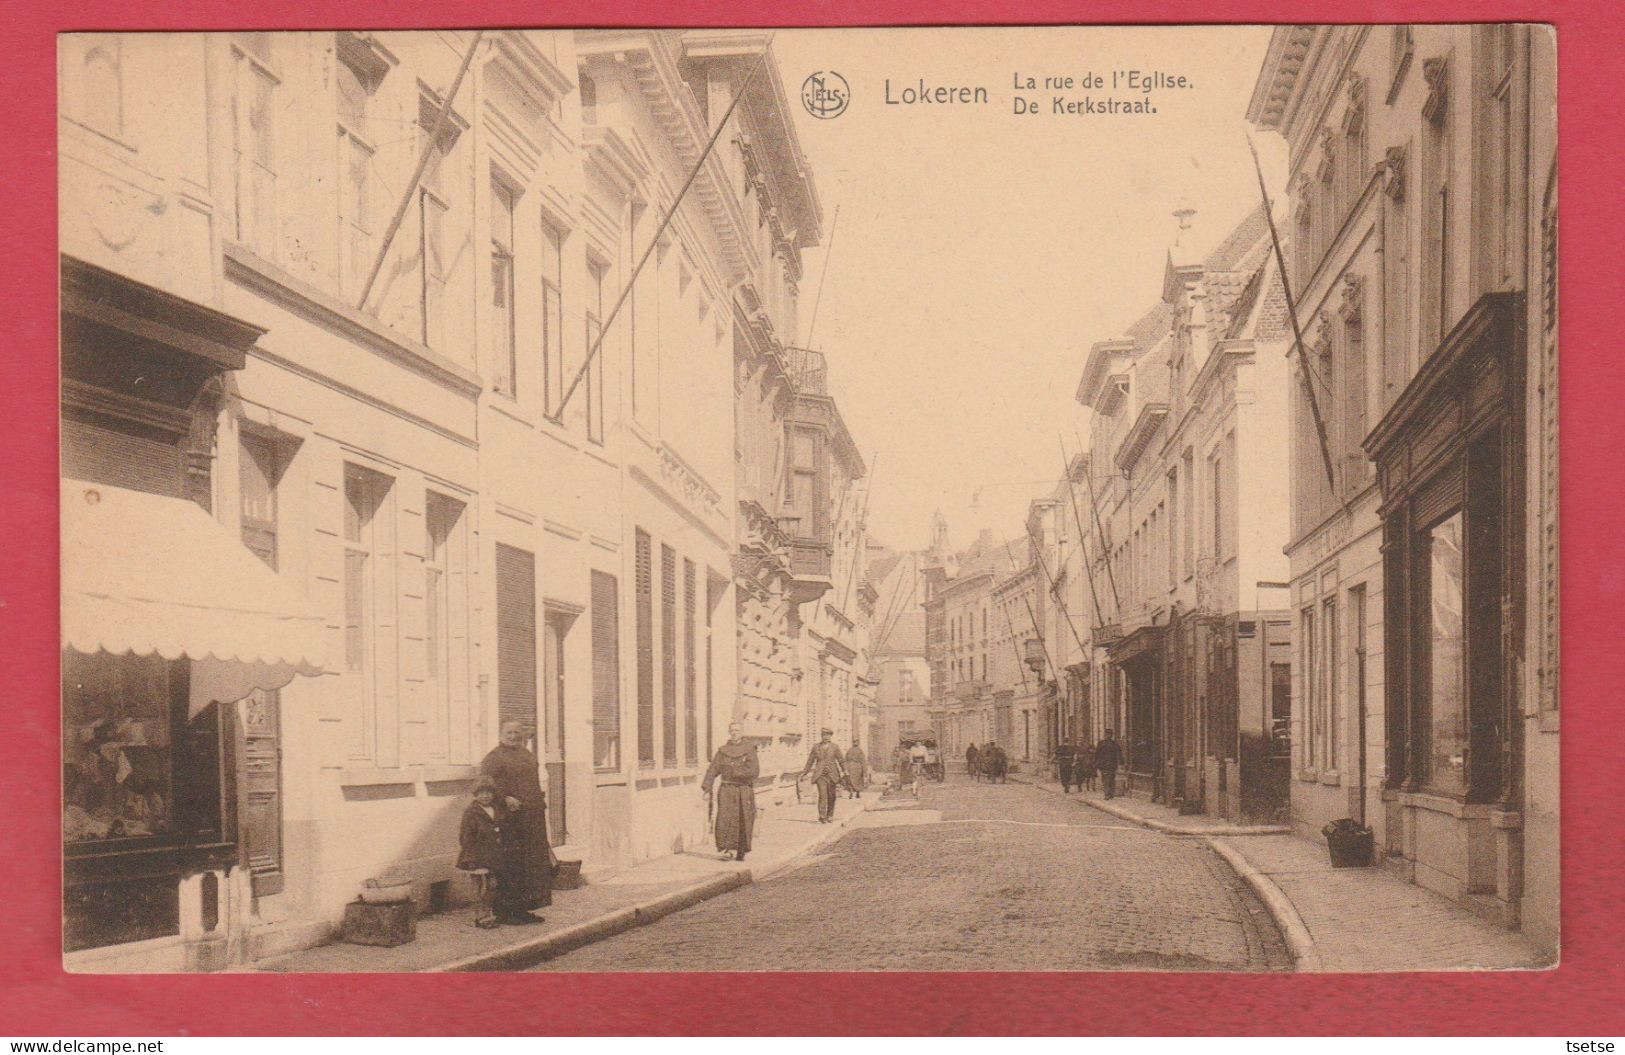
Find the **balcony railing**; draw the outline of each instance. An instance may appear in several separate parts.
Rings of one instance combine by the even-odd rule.
[[[830,548],[823,543],[807,539],[796,539],[789,544],[791,576],[798,579],[809,578],[830,578],[832,563],[832,554]]]
[[[787,363],[793,382],[800,391],[814,395],[827,395],[827,364],[823,353],[812,350],[792,347],[786,349]]]

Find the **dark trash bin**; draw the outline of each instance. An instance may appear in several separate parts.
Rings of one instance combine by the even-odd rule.
[[[1362,825],[1351,818],[1342,818],[1327,824],[1322,831],[1326,838],[1332,866],[1336,868],[1368,867],[1372,865],[1374,853],[1374,832],[1369,826]]]

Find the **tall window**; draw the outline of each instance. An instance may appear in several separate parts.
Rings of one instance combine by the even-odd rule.
[[[1167,580],[1170,587],[1177,583],[1180,562],[1178,530],[1178,524],[1180,517],[1178,467],[1170,470],[1167,477],[1168,498],[1167,502],[1168,516],[1166,523]]]
[[[1450,328],[1451,292],[1453,264],[1451,250],[1452,215],[1455,204],[1452,196],[1451,173],[1452,132],[1450,116],[1449,65],[1445,58],[1437,58],[1424,61],[1424,71],[1430,90],[1424,109],[1425,165],[1423,180],[1424,251],[1423,282],[1423,356],[1431,355]]]
[[[271,34],[266,32],[234,33],[232,44],[233,74],[233,141],[236,238],[265,256],[276,255],[276,180],[275,94],[280,82],[271,62]]]
[[[544,413],[555,414],[566,380],[563,375],[562,267],[562,231],[544,219],[541,225],[541,234],[542,352],[544,387]],[[602,308],[596,300],[593,305],[595,313]]]
[[[1193,572],[1195,517],[1194,505],[1196,486],[1193,451],[1188,449],[1184,452],[1181,464],[1185,490],[1182,520],[1182,571],[1184,576],[1189,577]]]
[[[698,722],[696,634],[697,596],[696,565],[686,558],[683,563],[683,592],[684,720],[684,761],[691,766],[698,763]]]
[[[614,576],[595,570],[591,572],[594,765],[598,771],[618,771],[621,764],[621,743],[618,595],[618,582]]]
[[[676,553],[670,546],[661,545],[661,587],[662,673],[662,760],[668,766],[675,765],[678,757],[678,714],[677,653],[678,631],[676,567]]]
[[[1385,412],[1403,390],[1411,375],[1412,309],[1411,230],[1406,187],[1406,150],[1394,147],[1388,153],[1386,164],[1387,175],[1386,198],[1383,209],[1384,223],[1382,235],[1383,281],[1382,358],[1382,408]]]
[[[491,181],[491,278],[492,316],[490,358],[496,392],[512,398],[518,394],[517,375],[518,371],[514,295],[514,227],[515,193],[505,182],[494,177]]]
[[[646,268],[630,284],[626,305],[627,360],[630,380],[630,404],[633,417],[641,422],[652,408],[649,396],[649,386],[653,380],[650,365],[644,361],[653,351],[652,332],[646,332],[653,322],[653,298],[646,296],[651,278]],[[634,202],[629,206],[627,248],[629,260],[636,259],[629,254],[639,253],[644,246],[643,219],[648,208],[643,202]],[[640,311],[645,306],[651,310]]]
[[[1321,725],[1323,732],[1323,755],[1327,769],[1336,769],[1339,763],[1339,743],[1341,724],[1341,688],[1336,658],[1339,654],[1339,614],[1335,597],[1326,599],[1323,605],[1323,624],[1324,642],[1320,652],[1322,659],[1322,683],[1319,697],[1322,715]]]
[[[603,298],[606,269],[595,261],[588,261],[588,278],[589,282],[584,355],[592,355],[583,384],[586,389],[587,431],[589,440],[600,444],[604,443],[604,350],[599,345],[602,335]]]
[[[1210,486],[1211,551],[1215,560],[1223,560],[1225,553],[1224,494],[1224,460],[1221,453],[1216,451],[1210,458]]]
[[[388,554],[387,517],[381,517],[391,486],[390,478],[358,466],[346,464],[344,476],[343,540],[344,544],[343,592],[344,596],[344,671],[347,695],[358,706],[347,743],[352,757],[365,757],[371,753],[374,742],[373,730],[376,707],[378,633],[384,606],[382,565]]]
[[[1493,210],[1494,246],[1488,277],[1492,286],[1500,287],[1512,279],[1518,242],[1518,221],[1522,211],[1515,197],[1516,167],[1514,161],[1513,74],[1519,30],[1514,24],[1500,23],[1482,27],[1476,31],[1483,34],[1481,47],[1486,91],[1487,128],[1489,153],[1490,203]]]
[[[1341,421],[1344,431],[1342,451],[1345,490],[1351,493],[1363,485],[1367,479],[1369,463],[1361,446],[1368,428],[1367,365],[1364,319],[1364,297],[1357,280],[1346,288],[1348,296],[1343,308],[1341,403]]]
[[[1426,605],[1421,614],[1431,628],[1424,638],[1428,675],[1426,686],[1430,711],[1429,742],[1425,779],[1429,787],[1452,793],[1465,792],[1467,783],[1466,755],[1468,743],[1467,716],[1463,543],[1463,517],[1460,509],[1423,533],[1422,542],[1426,551]]]
[[[825,503],[823,499],[824,480],[821,472],[822,458],[822,435],[815,430],[800,428],[791,428],[789,476],[787,487],[792,514],[798,519],[797,535],[802,538],[824,540],[827,534]]]
[[[340,34],[336,47],[337,165],[339,200],[339,286],[346,298],[358,297],[369,276],[374,252],[372,229],[374,205],[371,190],[371,169],[376,148],[368,121],[368,108],[377,85],[376,68],[365,60],[368,50],[350,34]]]
[[[652,542],[647,533],[638,528],[635,537],[635,580],[637,671],[637,713],[638,759],[640,766],[653,766],[655,759],[654,728],[654,659],[652,589]]]
[[[278,568],[278,500],[277,489],[282,469],[275,446],[271,441],[244,433],[241,440],[240,475],[241,526],[243,543],[272,569]]]
[[[428,141],[438,121],[441,106],[438,99],[425,94],[420,96],[418,132],[420,149],[429,149],[429,159],[422,176],[418,192],[420,247],[419,259],[421,294],[421,340],[431,348],[443,348],[445,336],[446,291],[450,261],[446,218],[449,210],[449,202],[444,171],[449,154],[457,139],[457,128],[450,118],[431,148]]]
[[[464,502],[430,491],[425,500],[424,592],[426,673],[431,705],[431,756],[447,757],[454,727],[458,725],[453,710],[468,703],[465,689],[469,663],[469,616],[466,593],[467,557],[464,529]]]
[[[1304,745],[1304,767],[1313,770],[1317,760],[1317,743],[1319,736],[1319,725],[1317,712],[1321,696],[1319,678],[1318,649],[1315,610],[1312,605],[1301,610],[1301,637],[1303,653],[1302,673],[1303,685],[1302,699],[1303,703],[1302,712],[1305,727],[1302,731],[1302,741]]]

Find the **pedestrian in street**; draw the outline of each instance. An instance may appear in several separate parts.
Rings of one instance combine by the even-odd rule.
[[[990,783],[1004,783],[1006,778],[1008,762],[1007,756],[1002,747],[995,742],[991,742],[984,751],[986,758],[986,766]]]
[[[702,793],[714,803],[714,839],[717,850],[742,862],[751,848],[756,811],[755,782],[759,775],[759,761],[756,746],[741,739],[742,725],[733,721],[728,728],[729,740],[717,750],[703,779]]]
[[[855,740],[843,759],[846,772],[846,785],[852,798],[860,798],[863,790],[867,787],[868,778],[867,769],[867,760],[859,741]]]
[[[1055,762],[1058,778],[1063,787],[1063,794],[1069,793],[1076,777],[1075,765],[1076,747],[1069,743],[1058,744],[1055,750]]]
[[[909,749],[909,755],[911,774],[911,788],[914,795],[918,796],[918,786],[921,777],[924,773],[929,759],[929,752],[924,743],[916,741]]]
[[[892,751],[892,764],[895,789],[900,791],[910,783],[911,764],[907,742],[899,742],[898,746]]]
[[[505,849],[513,855],[514,881],[498,884],[494,908],[499,921],[512,924],[526,924],[543,922],[532,910],[550,905],[553,857],[547,834],[546,799],[539,780],[540,765],[535,755],[524,746],[525,728],[517,719],[501,722],[498,745],[481,760],[480,772],[494,783],[498,802],[502,805],[506,818],[500,829]]]
[[[973,741],[967,748],[965,753],[967,768],[967,772],[972,776],[973,780],[979,780],[979,751],[977,746]]]
[[[501,829],[505,815],[498,803],[495,783],[489,777],[480,777],[473,789],[471,802],[465,810],[460,824],[459,851],[456,868],[470,875],[476,884],[477,904],[474,925],[482,929],[494,928],[500,924],[494,912],[494,899],[498,884],[515,880],[512,858],[503,847]]]
[[[1106,800],[1116,797],[1116,779],[1117,771],[1122,761],[1121,747],[1115,737],[1113,730],[1107,729],[1102,740],[1096,745],[1093,755],[1093,762],[1101,777]]]
[[[1081,794],[1085,789],[1092,790],[1096,787],[1095,773],[1094,750],[1086,740],[1082,745],[1077,746],[1073,764],[1075,782]]]
[[[827,727],[820,730],[821,740],[811,750],[800,778],[811,777],[818,790],[819,823],[832,823],[835,803],[835,789],[846,777],[840,750],[832,741],[833,731]]]

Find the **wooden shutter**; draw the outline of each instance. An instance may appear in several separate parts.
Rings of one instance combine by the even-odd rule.
[[[678,725],[677,710],[677,661],[676,556],[672,547],[662,545],[662,759],[667,765],[675,764],[677,760]]]
[[[597,769],[614,769],[620,766],[620,722],[618,616],[618,583],[614,576],[596,570],[591,572],[591,633],[594,746],[594,764]]]
[[[692,560],[684,560],[684,761],[691,765],[696,764],[698,757],[697,672],[696,667],[696,566]]]
[[[256,692],[242,702],[243,745],[239,772],[240,804],[240,832],[243,856],[250,873],[252,893],[257,897],[278,893],[284,889],[282,830],[280,720],[280,698],[278,692]]]
[[[652,613],[652,574],[651,541],[647,533],[639,529],[636,533],[635,556],[635,589],[636,613],[638,760],[640,764],[653,764],[655,756],[654,743],[654,707]]]
[[[498,681],[499,723],[514,720],[522,723],[530,740],[534,741],[537,728],[537,652],[534,556],[529,552],[498,544],[496,550],[496,582],[498,629]]]

